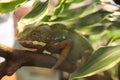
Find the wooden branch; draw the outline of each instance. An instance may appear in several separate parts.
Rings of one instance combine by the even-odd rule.
[[[25,66],[34,66],[39,67],[50,68],[56,63],[57,59],[54,57],[50,55],[44,54],[39,54],[41,53],[36,54],[36,53],[32,51],[20,50],[11,48],[6,46],[2,44],[0,44],[0,56],[5,58],[5,62],[0,63],[0,80],[3,76],[7,75],[10,76],[20,68],[20,67]],[[67,62],[68,61],[64,61],[57,69],[67,72],[71,73],[71,72],[75,71],[76,68],[77,70],[77,65],[71,61]]]

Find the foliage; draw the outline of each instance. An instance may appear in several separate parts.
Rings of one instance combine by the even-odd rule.
[[[1,13],[9,12],[19,7],[27,2],[29,0],[16,0],[12,1],[4,3],[0,3],[0,13]],[[10,0],[8,0],[8,1],[9,1]]]
[[[72,29],[84,36],[87,36],[88,41],[89,41],[95,50],[87,61],[77,70],[71,74],[70,79],[78,78],[82,78],[81,79],[87,76],[91,76],[92,75],[101,73],[106,70],[110,70],[110,72],[117,69],[116,67],[114,66],[119,66],[120,56],[120,44],[119,46],[120,40],[119,41],[120,36],[119,35],[120,29],[119,24],[120,26],[120,13],[115,11],[111,12],[106,11],[102,9],[103,8],[97,9],[98,5],[102,5],[102,2],[99,0],[94,0],[90,3],[87,5],[80,7],[70,9],[72,8],[70,8],[73,3],[76,4],[82,3],[85,0],[60,0],[52,13],[48,13],[48,8],[49,0],[43,1],[44,0],[38,1],[40,0],[35,0],[35,2],[33,5],[33,7],[29,13],[22,18],[21,19],[19,22],[18,27],[22,25],[24,29],[27,26],[25,25],[33,24],[38,25],[44,23],[50,24],[59,23],[65,24],[70,29]],[[9,0],[5,2],[0,2],[0,13],[4,13],[12,11],[19,7],[25,3],[29,1],[30,0]],[[120,74],[120,72],[120,71],[118,71],[119,73],[116,74]],[[110,76],[113,77],[114,75],[114,74]],[[86,43],[85,46],[88,46]],[[118,70],[120,70],[119,67]],[[103,47],[100,46],[105,46]]]

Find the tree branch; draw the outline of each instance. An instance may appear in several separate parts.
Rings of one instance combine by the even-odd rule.
[[[2,44],[0,44],[0,56],[5,58],[5,62],[0,63],[0,80],[3,76],[7,75],[10,76],[20,68],[20,67],[25,66],[34,66],[38,67],[51,68],[56,62],[58,60],[54,57],[50,55],[38,53],[37,55],[36,53],[32,51],[20,50],[11,48],[6,46]],[[57,69],[71,73],[71,72],[75,71],[76,68],[77,70],[77,66],[74,62],[70,61],[69,62],[65,61],[57,68]]]

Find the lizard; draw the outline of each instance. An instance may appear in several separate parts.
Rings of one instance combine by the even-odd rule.
[[[86,50],[88,54],[89,52],[90,54],[93,50],[93,49],[87,40],[82,36],[77,33],[73,30],[67,28],[66,25],[59,23],[54,24],[50,25],[46,24],[42,24],[37,26],[29,27],[25,28],[23,32],[19,33],[17,36],[17,40],[23,47],[27,48],[34,49],[38,52],[45,53],[45,51],[49,52],[53,55],[55,54],[59,54],[59,57],[57,57],[58,59],[56,63],[52,68],[55,69],[67,58],[70,60],[74,61],[78,61],[77,60],[82,58],[82,52],[83,54]]]

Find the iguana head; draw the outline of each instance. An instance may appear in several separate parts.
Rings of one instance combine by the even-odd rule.
[[[33,27],[27,27],[27,28],[22,31],[24,32],[22,32],[17,35],[17,39],[22,46],[29,48],[35,48],[39,46],[37,45],[41,46],[39,45],[43,46],[48,42],[51,37],[50,33],[51,35],[51,30],[49,26],[50,25],[44,24],[41,25]]]

